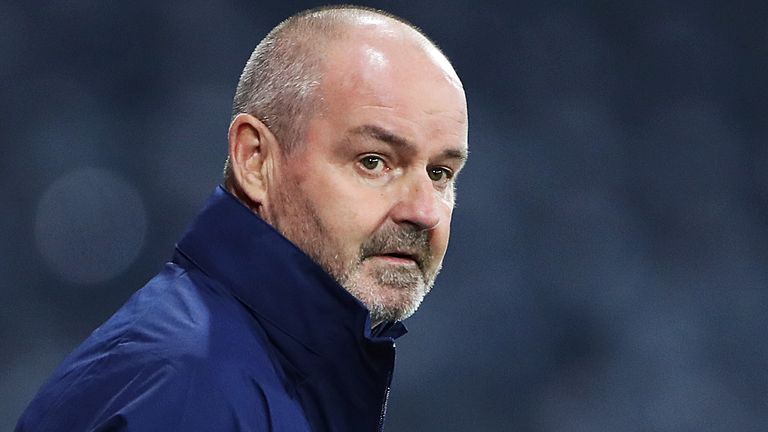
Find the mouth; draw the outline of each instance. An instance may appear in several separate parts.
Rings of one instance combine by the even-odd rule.
[[[406,252],[402,252],[396,251],[394,252],[389,252],[377,254],[370,256],[372,258],[377,258],[392,263],[397,264],[418,265],[419,261],[417,255]]]

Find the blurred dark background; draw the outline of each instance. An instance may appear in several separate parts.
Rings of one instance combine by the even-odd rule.
[[[768,431],[768,114],[768,9],[765,2],[480,2],[457,0],[444,2],[368,1],[414,22],[440,43],[464,81],[470,108],[470,161],[459,183],[459,197],[445,269],[430,297],[408,324],[412,332],[398,342],[398,361],[386,430],[392,431]],[[219,181],[224,158],[231,99],[241,68],[256,43],[285,16],[320,3],[304,1],[260,2],[190,2],[17,1],[0,3],[0,430],[10,430],[33,394],[64,356],[162,267],[183,229]]]

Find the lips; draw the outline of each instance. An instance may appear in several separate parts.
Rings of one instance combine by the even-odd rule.
[[[380,255],[386,256],[403,259],[407,259],[415,261],[418,261],[416,256],[414,254],[406,252],[388,252]]]
[[[420,265],[421,261],[419,256],[415,253],[403,251],[394,251],[388,252],[377,253],[369,256],[371,257],[375,257],[387,260],[388,261],[398,263],[415,263],[416,265]]]

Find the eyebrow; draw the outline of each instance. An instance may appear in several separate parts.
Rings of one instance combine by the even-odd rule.
[[[379,126],[368,124],[351,129],[352,134],[359,135],[368,136],[397,148],[401,148],[413,152],[415,151],[416,145],[407,139]],[[441,152],[441,156],[450,159],[456,159],[463,163],[467,160],[468,156],[467,149],[446,149]]]

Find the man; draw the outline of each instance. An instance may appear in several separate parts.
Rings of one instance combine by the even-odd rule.
[[[399,19],[377,11],[347,6],[310,10],[287,19],[265,37],[246,64],[235,95],[224,188],[218,188],[178,244],[172,262],[67,358],[37,395],[18,423],[17,431],[373,431],[382,429],[394,360],[394,339],[406,332],[400,321],[411,315],[432,286],[447,248],[456,177],[467,157],[467,116],[463,87],[445,56],[421,33]]]

